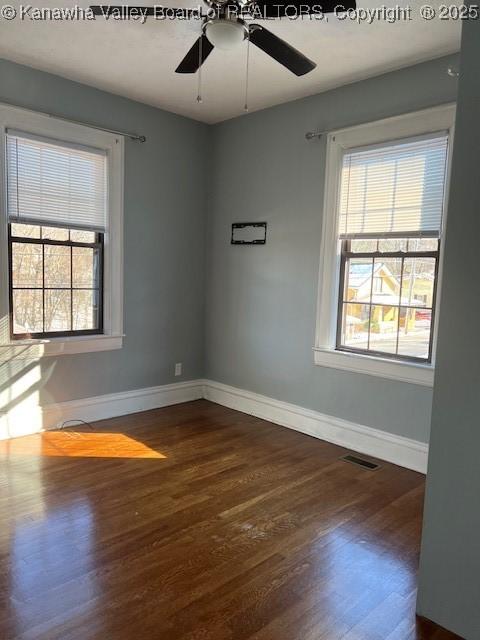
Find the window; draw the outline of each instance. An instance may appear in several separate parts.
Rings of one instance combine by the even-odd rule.
[[[103,330],[103,234],[91,231],[13,223],[9,227],[11,333],[13,339],[75,335],[100,334]]]
[[[103,242],[106,220],[106,152],[69,146],[21,133],[7,132],[7,207],[9,227],[9,243],[11,334],[13,338],[24,338],[103,333]]]
[[[433,378],[428,370],[434,359],[436,309],[438,300],[441,260],[441,239],[444,226],[444,206],[448,167],[449,138],[453,120],[453,107],[435,109],[331,134],[329,142],[327,175],[315,358],[316,363],[400,379],[421,384],[431,384]],[[407,371],[404,366],[416,365],[420,369]]]
[[[9,348],[10,357],[26,357],[25,344],[42,344],[40,355],[53,355],[118,348],[122,346],[122,312],[123,140],[114,135],[16,108],[0,106],[1,161],[0,184],[5,193],[0,230],[1,258],[0,291],[0,313],[9,321],[0,323],[0,345]]]
[[[439,240],[435,238],[424,240],[403,238],[395,240],[396,246],[387,251],[383,250],[380,241],[376,239],[373,251],[365,241],[342,239],[341,268],[341,284],[336,347],[341,350],[421,361],[431,361],[434,313],[439,255]]]
[[[336,349],[378,355],[391,358],[431,362],[437,279],[446,169],[448,136],[444,133],[413,140],[403,140],[367,149],[349,151],[344,155],[340,183],[339,240],[341,244],[339,304]]]

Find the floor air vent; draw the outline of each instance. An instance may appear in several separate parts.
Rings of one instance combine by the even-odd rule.
[[[357,465],[369,470],[376,470],[380,468],[379,464],[372,462],[354,455],[347,454],[347,455],[341,457],[340,459],[347,462]]]

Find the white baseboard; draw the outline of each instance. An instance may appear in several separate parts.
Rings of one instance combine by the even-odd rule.
[[[428,452],[428,445],[417,441],[330,416],[292,404],[209,380],[189,381],[47,405],[39,406],[32,402],[19,403],[7,412],[0,412],[0,440],[40,432],[45,430],[57,428],[65,421],[83,420],[89,422],[205,398],[214,402],[350,449],[382,459],[419,472],[426,473]]]
[[[269,421],[327,441],[358,452],[366,454],[426,474],[428,454],[428,444],[330,416],[292,404],[212,381],[206,380],[204,384],[204,392],[203,397],[216,403]]]
[[[39,432],[50,429],[58,428],[64,421],[80,419],[89,422],[128,414],[195,400],[203,397],[203,381],[199,380],[188,381],[160,386],[104,395],[42,406],[31,403],[20,403],[7,412],[0,412],[0,440]]]

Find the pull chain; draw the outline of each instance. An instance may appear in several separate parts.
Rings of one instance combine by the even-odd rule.
[[[197,96],[196,100],[199,105],[203,102],[201,92],[201,75],[202,57],[203,35],[203,28],[201,31],[201,35],[199,41],[199,58],[198,77]]]
[[[248,30],[247,37],[247,44],[246,67],[245,90],[245,98],[244,109],[247,113],[249,109],[248,106],[248,99],[249,77],[249,61],[250,43],[249,32]]]

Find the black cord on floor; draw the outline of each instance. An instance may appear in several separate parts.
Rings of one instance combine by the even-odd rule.
[[[94,428],[92,424],[88,422],[81,419],[69,419],[71,420],[66,420],[60,425],[60,429],[64,429],[68,423],[75,423],[75,424],[71,426],[76,426],[78,423],[83,424],[87,426],[92,430],[94,430]]]

